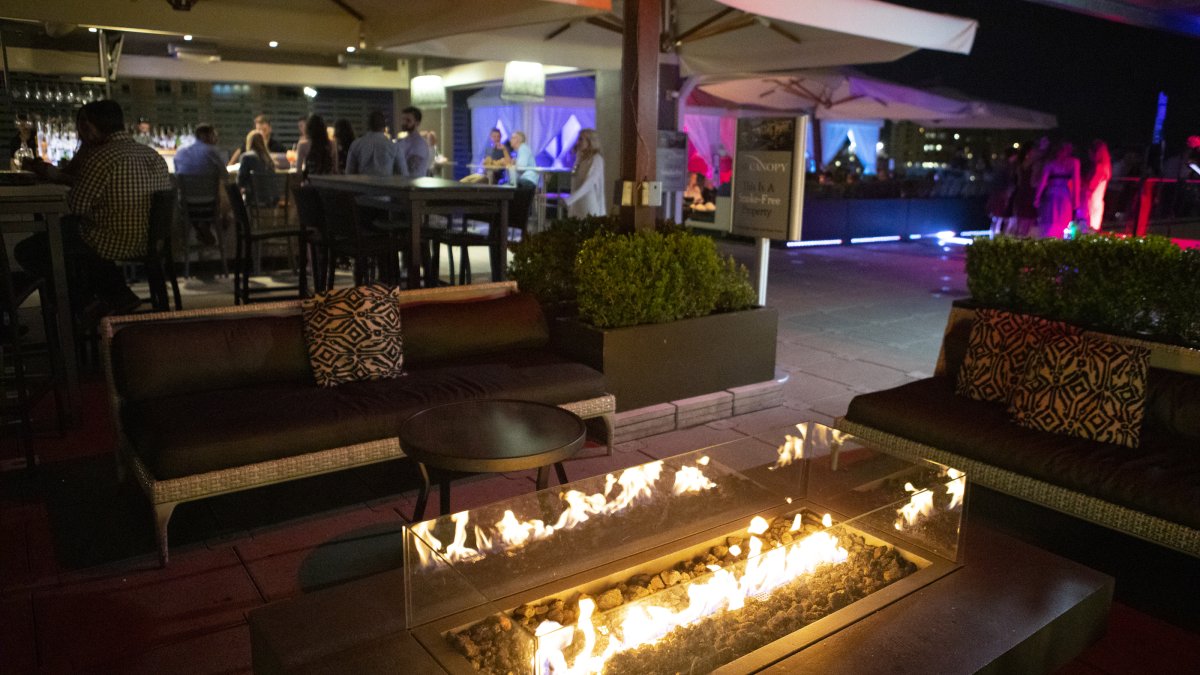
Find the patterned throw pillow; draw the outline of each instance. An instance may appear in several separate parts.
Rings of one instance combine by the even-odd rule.
[[[972,325],[966,354],[958,374],[955,393],[977,400],[1008,404],[1014,387],[1022,378],[1028,356],[1045,337],[1061,335],[1080,335],[1080,329],[1069,324],[1047,320],[1039,317],[993,309],[978,309]]]
[[[305,302],[303,308],[306,340],[315,380],[319,386],[331,387],[345,382],[393,378],[402,375],[403,358],[400,304],[394,292],[385,286],[375,285],[332,290]]]
[[[1009,411],[1016,423],[1024,427],[1132,447],[1138,447],[1145,408],[1149,352],[1146,348],[1116,343],[1090,336],[1061,336],[1048,339],[1031,355],[1023,378],[1014,391]]]

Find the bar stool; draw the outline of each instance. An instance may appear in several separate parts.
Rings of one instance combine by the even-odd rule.
[[[215,175],[177,175],[181,208],[184,216],[184,276],[190,278],[191,253],[196,251],[198,263],[205,250],[215,250],[224,276],[229,274],[228,265],[225,257],[220,216],[219,187],[225,177]],[[205,243],[197,240],[197,229],[206,229],[214,235],[215,243]]]
[[[60,434],[64,431],[65,372],[61,359],[61,343],[55,318],[56,310],[55,296],[47,279],[24,272],[13,272],[2,233],[0,233],[0,313],[8,319],[0,328],[0,385],[0,419],[6,426],[14,422],[18,426],[17,441],[25,456],[26,468],[33,469],[37,460],[32,443],[32,409],[47,394],[54,394],[57,428]],[[20,306],[36,293],[39,297],[45,336],[44,350],[48,363],[49,373],[42,373],[29,369],[29,357],[36,355],[39,350],[30,349],[35,345],[26,342],[26,327],[20,320]]]
[[[145,273],[149,294],[149,298],[142,298],[143,303],[149,304],[151,311],[170,311],[172,296],[175,310],[182,310],[182,303],[172,250],[171,241],[178,218],[178,201],[176,189],[172,188],[153,193],[148,217],[147,232],[147,248],[144,256],[140,259],[118,261],[128,268],[142,267]],[[169,281],[173,295],[168,295],[167,285]]]
[[[231,183],[226,185],[227,195],[234,214],[237,238],[234,287],[235,304],[250,304],[252,293],[271,293],[294,290],[300,298],[307,297],[307,241],[305,228],[285,229],[261,229],[252,224],[245,201],[237,185]],[[298,281],[296,285],[290,285],[256,289],[250,287],[249,278],[255,267],[256,249],[264,243],[282,240],[290,245],[293,240],[298,241],[299,256]]]

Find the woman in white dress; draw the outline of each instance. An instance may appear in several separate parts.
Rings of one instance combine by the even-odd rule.
[[[1101,227],[1104,211],[1104,199],[1107,185],[1112,177],[1112,165],[1110,153],[1107,144],[1102,140],[1094,140],[1090,152],[1091,167],[1087,179],[1084,183],[1084,193],[1082,197],[1082,205],[1086,210],[1089,227],[1091,231],[1098,232]]]
[[[584,217],[590,215],[605,216],[606,212],[604,159],[600,153],[600,144],[595,129],[582,129],[574,147],[575,162],[571,180],[571,192],[566,199],[568,215],[572,217]]]

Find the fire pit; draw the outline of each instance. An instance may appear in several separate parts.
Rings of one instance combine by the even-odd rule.
[[[777,661],[959,567],[958,537],[965,505],[966,475],[935,463],[912,464],[877,452],[824,425],[805,423],[779,432],[737,441],[411,525],[405,536],[406,621],[410,632],[449,672],[522,673],[609,673],[750,672]]]

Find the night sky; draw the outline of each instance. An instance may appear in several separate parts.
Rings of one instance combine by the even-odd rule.
[[[1101,137],[1114,145],[1140,145],[1150,142],[1159,90],[1170,97],[1165,130],[1169,153],[1179,150],[1187,135],[1200,134],[1200,39],[1138,28],[1019,0],[888,0],[897,4],[973,18],[980,23],[972,53],[966,56],[923,50],[893,63],[861,67],[874,76],[916,86],[947,86],[980,98],[1029,107],[1058,115],[1061,132],[1068,138],[1083,141]]]

